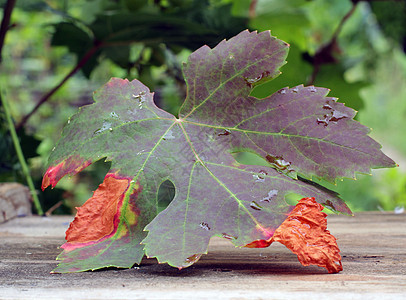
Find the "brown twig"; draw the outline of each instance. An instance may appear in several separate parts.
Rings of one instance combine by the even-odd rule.
[[[249,7],[249,18],[251,19],[255,18],[256,14],[256,10],[257,2],[259,1],[255,0],[252,0]]]
[[[47,102],[56,91],[71,77],[84,66],[91,57],[100,49],[104,47],[118,46],[123,45],[127,45],[138,41],[132,39],[131,41],[121,42],[105,42],[99,41],[94,43],[94,46],[90,49],[85,54],[82,58],[68,74],[62,79],[60,83],[42,97],[36,105],[31,112],[24,116],[16,126],[17,130],[23,127],[31,116],[38,110],[40,106]],[[156,41],[153,39],[145,41],[150,42]]]
[[[54,211],[58,208],[63,204],[63,200],[60,200],[45,212],[45,216],[47,216],[48,217],[52,215],[53,211]]]
[[[7,32],[10,27],[10,23],[11,15],[15,5],[16,1],[17,0],[8,0],[5,5],[3,17],[1,24],[0,31],[0,64],[2,61],[2,51],[4,44],[5,37]]]
[[[342,30],[343,27],[345,23],[353,14],[356,8],[359,1],[360,0],[353,0],[352,2],[352,6],[350,10],[347,13],[341,20],[332,37],[332,40],[337,40],[339,34]]]
[[[313,85],[320,70],[320,67],[324,64],[332,63],[336,63],[336,59],[333,54],[340,51],[338,44],[338,37],[346,21],[351,17],[355,10],[359,1],[360,0],[353,0],[351,9],[347,12],[341,20],[339,24],[333,34],[329,42],[320,48],[316,53],[312,59],[313,67],[313,71],[309,81],[308,80],[308,85]]]
[[[26,115],[22,118],[20,122],[16,125],[17,130],[24,126],[25,124],[28,120],[39,108],[41,106],[50,99],[53,94],[70,78],[85,65],[90,58],[102,47],[102,43],[95,43],[95,45],[86,52],[84,56],[80,59],[73,69],[62,79],[60,83],[56,85],[56,86],[43,96],[33,109]]]

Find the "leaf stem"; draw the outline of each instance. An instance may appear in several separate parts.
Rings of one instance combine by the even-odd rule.
[[[9,108],[7,99],[0,94],[1,102],[4,108],[6,118],[15,149],[24,174],[31,193],[32,197],[36,210],[39,215],[43,215],[44,214],[40,203],[37,194],[32,178],[30,174],[30,171],[24,157],[18,137],[11,116]]]

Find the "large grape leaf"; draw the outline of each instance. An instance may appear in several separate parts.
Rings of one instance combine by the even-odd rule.
[[[293,209],[284,198],[289,194],[294,193],[313,198],[320,203],[338,212],[352,213],[337,194],[312,183],[311,179],[313,175],[331,181],[344,177],[354,177],[356,172],[369,173],[371,168],[395,166],[394,162],[380,151],[380,145],[366,135],[369,130],[353,119],[356,112],[327,96],[328,90],[324,88],[299,86],[282,89],[263,101],[248,95],[253,87],[279,75],[279,69],[285,62],[289,46],[266,32],[259,33],[244,31],[229,40],[220,42],[213,50],[205,45],[191,55],[183,69],[187,86],[187,97],[177,118],[155,106],[152,93],[141,82],[113,79],[94,94],[95,104],[84,107],[69,120],[56,147],[50,157],[50,166],[43,179],[43,187],[54,186],[66,174],[74,175],[101,158],[111,161],[111,168],[104,181],[78,213],[67,232],[67,241],[62,247],[61,262],[55,272],[81,271],[109,266],[128,267],[140,262],[144,254],[180,268],[190,266],[206,252],[211,236],[222,236],[237,246],[249,245],[258,240],[268,240]],[[159,185],[168,180],[175,186],[175,196],[166,209],[161,212],[158,196]],[[267,166],[242,165],[232,157],[235,152],[252,152],[263,158]]]

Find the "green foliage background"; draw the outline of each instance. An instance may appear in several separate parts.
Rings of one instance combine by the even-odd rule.
[[[262,98],[285,86],[313,84],[330,88],[332,96],[359,111],[357,119],[374,130],[370,134],[384,146],[383,150],[399,164],[400,168],[373,171],[374,176],[358,175],[357,182],[349,179],[330,187],[339,192],[353,210],[391,210],[402,208],[406,203],[406,139],[403,131],[406,127],[406,56],[406,5],[404,1],[296,0],[55,0],[18,0],[12,15],[11,27],[6,36],[0,75],[1,89],[11,103],[12,113],[17,126],[24,153],[29,160],[33,177],[39,190],[48,155],[59,138],[62,127],[78,107],[92,102],[92,92],[113,77],[138,79],[155,91],[155,99],[159,106],[175,114],[184,99],[185,91],[181,69],[182,63],[192,51],[205,44],[213,46],[223,39],[231,37],[245,29],[262,31],[271,29],[273,35],[289,43],[291,47],[287,64],[282,68],[283,74],[276,79],[256,88],[252,94]],[[55,213],[68,213],[88,199],[101,181],[108,168],[101,161],[75,177],[63,179],[56,189],[39,193],[45,211],[56,204],[62,204]],[[0,181],[24,181],[1,111],[0,116]],[[69,79],[25,122],[20,123],[42,98],[65,78]],[[250,163],[255,163],[249,156],[237,158]],[[72,76],[68,75],[75,67],[78,71]],[[0,4],[3,8],[7,1],[3,0]]]

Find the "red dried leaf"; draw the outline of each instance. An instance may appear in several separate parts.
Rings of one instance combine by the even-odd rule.
[[[326,214],[322,212],[323,206],[316,202],[314,198],[302,198],[287,218],[275,231],[272,237],[267,240],[257,240],[245,246],[251,248],[259,248],[268,247],[272,242],[277,241],[283,244],[298,256],[300,263],[305,266],[312,264],[326,268],[329,273],[339,273],[342,269],[340,252],[335,238],[327,229],[327,225]]]
[[[44,175],[42,185],[42,190],[43,190],[50,185],[53,187],[55,187],[58,181],[63,177],[68,174],[73,175],[80,172],[91,164],[91,160],[84,160],[79,157],[73,157],[73,156],[60,163],[52,167],[50,167]]]

